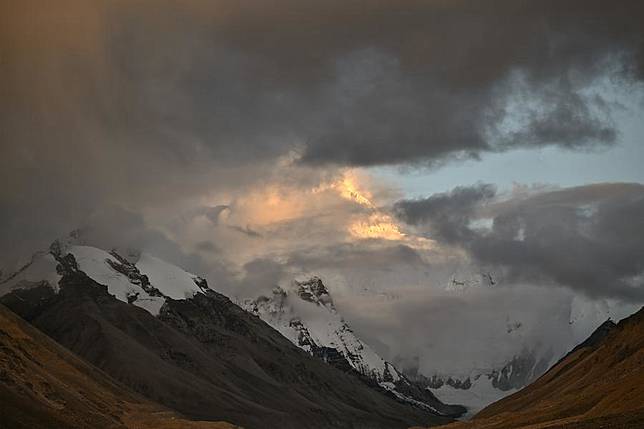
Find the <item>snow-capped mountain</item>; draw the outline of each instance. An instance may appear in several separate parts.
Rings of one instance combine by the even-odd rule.
[[[55,241],[48,252],[38,252],[33,256],[31,261],[15,274],[4,280],[0,286],[0,296],[14,289],[25,287],[34,282],[46,281],[57,292],[58,284],[63,275],[60,271],[58,259],[63,258],[69,254],[73,255],[75,266],[97,282],[107,286],[108,292],[120,300],[143,308],[154,315],[158,315],[167,298],[176,299],[186,299],[209,288],[206,280],[198,276],[189,273],[174,265],[165,262],[146,253],[128,255],[136,261],[132,262],[114,251],[109,252],[95,247],[73,244],[69,242]]]
[[[434,370],[425,367],[422,375],[413,360],[394,361],[407,377],[416,383],[429,389],[443,402],[464,404],[468,409],[466,416],[471,415],[488,405],[523,388],[538,378],[564,355],[569,348],[583,340],[598,326],[608,319],[618,320],[638,310],[638,305],[606,299],[594,299],[574,294],[567,306],[554,311],[547,319],[551,330],[557,332],[558,337],[539,338],[532,335],[547,321],[539,318],[524,317],[516,312],[508,312],[503,323],[498,323],[496,332],[489,336],[502,344],[515,344],[514,351],[501,359],[488,359],[477,357],[476,364],[469,367],[464,366],[455,372]],[[452,275],[448,283],[444,288],[446,292],[461,297],[470,294],[494,294],[503,289],[501,276],[486,271],[480,272],[471,270]]]
[[[467,374],[452,375],[435,373],[430,376],[419,374],[414,370],[405,372],[407,377],[415,383],[428,389],[443,402],[464,404],[467,409],[466,417],[474,414],[487,405],[519,390],[537,378],[546,371],[552,361],[552,354],[547,354],[538,358],[537,352],[526,350],[514,356],[506,363],[497,367],[474,369]]]
[[[459,415],[465,410],[457,406],[446,406],[436,399],[430,391],[419,386],[412,382],[393,365],[383,359],[367,344],[360,340],[338,312],[328,291],[320,278],[313,277],[305,281],[293,281],[289,288],[276,287],[270,296],[264,296],[242,303],[245,308],[272,326],[299,347],[330,364],[346,371],[355,371],[381,386],[399,399],[441,414],[452,415]]]
[[[478,413],[474,421],[458,426],[463,429],[486,428],[566,427],[585,428],[613,427],[618,428],[643,428],[642,402],[644,391],[644,309],[640,310],[616,324],[612,321],[605,321],[584,341],[573,348],[558,361],[540,378],[514,395],[494,403]]]
[[[349,427],[368,416],[367,427],[402,427],[425,422],[450,422],[448,416],[463,413],[461,407],[442,404],[431,393],[410,384],[405,391],[400,383],[404,380],[393,366],[382,361],[345,326],[342,339],[345,349],[364,359],[362,366],[348,366],[342,371],[306,355],[270,325],[252,315],[209,287],[206,280],[146,253],[109,251],[86,245],[76,237],[54,242],[48,252],[37,252],[22,269],[0,281],[0,301],[20,316],[120,381],[158,402],[192,417],[221,418],[250,427],[296,427]],[[302,284],[299,297],[303,303],[337,314],[323,284]],[[320,336],[308,334],[309,344],[330,362],[333,356],[332,348],[319,348]],[[357,368],[373,369],[379,384],[364,376]],[[306,329],[299,329],[304,342]],[[175,395],[177,389],[186,394]]]

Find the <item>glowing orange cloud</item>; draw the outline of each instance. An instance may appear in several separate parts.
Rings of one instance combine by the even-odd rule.
[[[362,239],[371,238],[376,238],[388,240],[404,240],[405,236],[394,222],[390,215],[379,213],[373,213],[365,219],[358,220],[349,225],[349,233],[354,237]]]

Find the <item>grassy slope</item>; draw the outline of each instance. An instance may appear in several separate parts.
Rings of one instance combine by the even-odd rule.
[[[615,329],[596,346],[578,349],[559,362],[538,380],[520,391],[489,406],[476,415],[472,421],[456,423],[443,427],[451,429],[560,428],[644,428],[644,309],[619,323]]]
[[[150,428],[169,429],[189,428],[196,429],[232,429],[230,424],[213,422],[190,422],[156,404],[147,401],[111,379],[103,372],[80,359],[0,305],[0,428],[24,429],[113,428],[146,429]]]

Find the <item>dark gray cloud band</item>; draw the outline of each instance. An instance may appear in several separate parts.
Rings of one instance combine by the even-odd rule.
[[[200,161],[253,162],[261,158],[278,156],[299,145],[305,162],[361,165],[430,162],[455,155],[475,156],[482,151],[553,144],[574,148],[615,142],[616,135],[601,99],[583,92],[600,77],[621,77],[625,83],[644,77],[642,64],[644,7],[641,2],[622,0],[607,5],[604,1],[451,1],[373,2],[369,1],[300,3],[286,0],[271,3],[271,7],[230,2],[139,2],[135,5],[67,0],[67,8],[55,6],[41,18],[43,36],[30,37],[29,5],[8,7],[8,16],[17,22],[4,30],[5,74],[3,93],[15,104],[2,110],[11,121],[8,135],[27,143],[38,137],[81,150],[93,140],[108,138],[115,153],[120,145],[136,145],[150,151],[152,161],[204,167]],[[518,129],[507,130],[502,122],[515,114],[509,100],[533,102]],[[73,142],[61,142],[79,132]]]
[[[396,204],[394,210],[402,220],[425,229],[429,235],[437,240],[465,248],[477,262],[497,268],[509,281],[529,281],[538,284],[552,284],[568,286],[594,296],[610,296],[641,300],[644,295],[644,186],[637,184],[599,184],[542,193],[528,197],[519,197],[498,203],[489,201],[495,196],[494,188],[487,185],[479,185],[469,188],[458,188],[450,193],[431,196],[425,199],[401,201]],[[492,228],[477,228],[475,221],[482,218],[492,219]]]

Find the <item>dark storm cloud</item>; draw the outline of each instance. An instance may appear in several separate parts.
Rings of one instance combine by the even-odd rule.
[[[294,150],[305,165],[432,164],[456,157],[476,157],[482,152],[553,144],[573,149],[614,143],[617,136],[604,100],[588,91],[599,78],[610,77],[625,85],[644,77],[641,1],[488,1],[443,0],[399,2],[345,1],[247,3],[235,1],[156,1],[126,2],[66,0],[55,2],[28,0],[2,4],[0,28],[0,130],[1,253],[13,253],[18,243],[37,243],[68,231],[106,202],[138,207],[188,198],[214,188],[238,187],[261,179],[276,158]]]
[[[77,244],[89,245],[108,250],[114,249],[123,255],[133,254],[134,258],[141,251],[153,251],[154,255],[168,261],[172,261],[185,269],[196,273],[203,274],[213,270],[198,254],[185,252],[177,243],[169,238],[165,233],[147,225],[143,217],[138,213],[116,206],[108,206],[95,213],[87,219],[86,223],[72,233]],[[214,246],[208,249],[212,252],[216,250]],[[197,245],[198,250],[203,250],[203,246]]]
[[[399,201],[394,206],[394,212],[401,220],[413,225],[422,224],[428,224],[432,231],[432,237],[451,243],[467,240],[474,232],[469,229],[469,224],[475,210],[479,208],[480,204],[494,197],[497,189],[492,185],[486,184],[480,184],[472,187],[458,187],[448,193],[433,195],[425,199]]]
[[[493,195],[483,184],[470,189],[459,188],[448,194],[435,195],[423,200],[398,202],[395,207],[399,217],[411,224],[427,228],[429,235],[463,247],[480,263],[497,267],[509,281],[532,281],[541,284],[555,284],[568,286],[595,296],[611,296],[642,299],[644,293],[644,186],[636,184],[600,184],[547,192],[527,197],[519,197],[485,207],[480,203]],[[471,222],[482,217],[492,218],[493,222],[489,230],[474,229]]]
[[[68,0],[67,11],[58,6],[47,16],[37,17],[45,26],[43,40],[29,40],[28,7],[9,6],[10,17],[23,19],[6,30],[7,72],[8,95],[30,96],[21,102],[32,117],[22,117],[26,112],[15,112],[16,119],[32,123],[45,113],[64,120],[59,124],[38,124],[37,135],[49,125],[57,132],[47,138],[68,137],[81,126],[83,132],[72,145],[84,146],[90,137],[109,137],[112,145],[133,144],[155,151],[149,155],[184,165],[199,165],[201,160],[251,161],[284,153],[296,143],[304,143],[304,161],[364,165],[430,161],[460,152],[471,154],[511,146],[555,144],[571,147],[614,142],[616,132],[600,113],[602,101],[580,92],[600,76],[640,77],[638,59],[644,42],[640,24],[644,7],[637,1],[570,1],[558,2],[494,1],[483,3],[466,1],[358,2],[307,2],[278,1],[270,6],[232,2],[139,2],[133,5]],[[505,135],[506,142],[491,141],[489,133],[511,112],[505,111],[505,100],[514,93],[542,101],[518,133]],[[31,60],[29,49],[54,49],[43,58]],[[27,87],[32,79],[42,80],[36,88]],[[26,69],[31,65],[45,67],[42,72]],[[62,33],[46,41],[47,31]],[[65,100],[47,99],[54,94]]]

